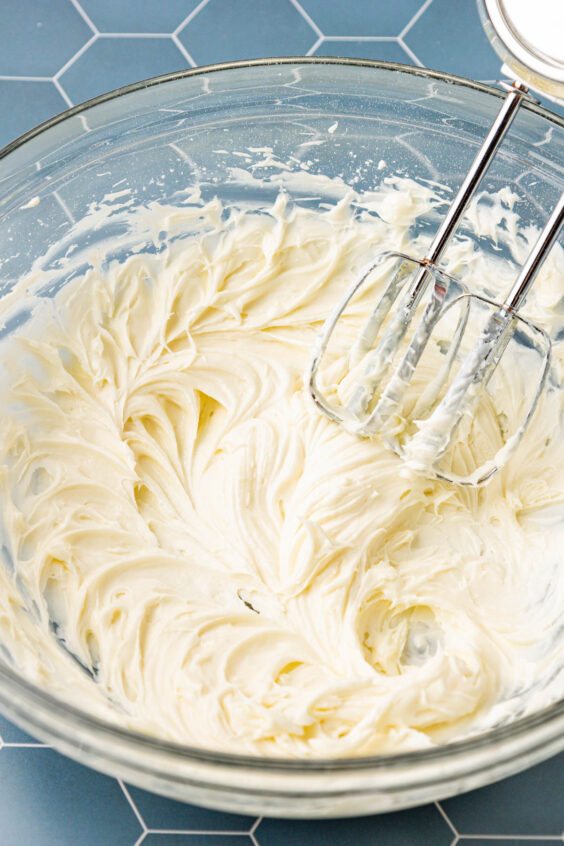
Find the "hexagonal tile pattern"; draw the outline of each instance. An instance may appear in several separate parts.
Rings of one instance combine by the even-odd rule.
[[[60,76],[61,84],[73,102],[77,103],[118,87],[146,78],[183,69],[190,65],[170,38],[131,38],[119,37],[113,38],[101,36]]]
[[[0,0],[0,106],[4,118],[0,124],[0,145],[65,108],[65,94],[73,103],[139,79],[187,67],[191,57],[198,63],[313,52],[317,55],[348,56],[415,63],[487,81],[499,76],[499,63],[481,28],[474,0],[162,0]],[[387,815],[348,820],[315,821],[259,820],[234,814],[224,814],[169,800],[117,782],[63,758],[0,716],[0,846],[192,846],[411,846],[530,846],[535,842],[550,846],[561,844],[564,830],[564,755],[498,784],[430,806]],[[45,213],[62,213],[54,201]]]
[[[444,810],[460,835],[504,835],[513,837],[538,835],[549,836],[561,836],[564,830],[564,753],[518,775],[481,789],[449,799],[441,803]]]
[[[5,747],[0,750],[0,841],[3,846],[64,846],[74,844],[82,846],[132,846],[142,833],[142,828],[119,785],[115,780],[66,759],[50,749],[41,747],[21,749]]]
[[[159,2],[152,0],[137,0],[132,4],[131,0],[80,0],[82,8],[100,33],[172,33],[200,4],[202,0],[166,0]]]
[[[374,2],[374,0],[324,0],[300,0],[301,6],[326,36],[398,36],[406,25],[422,6],[422,0],[393,0],[393,2]]]
[[[0,111],[2,115],[2,131],[7,139],[15,138],[45,120],[67,108],[67,104],[55,86],[51,81],[29,82],[18,80],[2,80],[0,84]]]
[[[412,846],[450,846],[453,840],[453,832],[435,806],[431,805],[403,812],[353,819],[341,819],[322,821],[284,820],[262,819],[254,834],[259,846],[289,846],[289,844],[307,844],[307,846],[328,846],[333,843],[342,846]]]
[[[501,62],[491,47],[480,22],[476,0],[455,0],[456,14],[453,14],[453,0],[433,0],[406,34],[404,40],[422,62],[427,67],[481,80],[494,80],[500,77]]]
[[[315,50],[314,55],[327,56],[353,57],[396,62],[407,64],[414,64],[413,60],[405,51],[397,41],[363,40],[332,40],[322,40]]]
[[[255,822],[255,818],[236,814],[220,813],[163,797],[128,785],[127,789],[131,798],[149,829],[163,829],[202,832],[223,832],[247,834]]]
[[[203,9],[197,13],[179,33],[179,38],[197,64],[202,64],[265,56],[304,55],[313,45],[319,36],[289,0],[277,0],[276,6],[263,0],[210,0]]]
[[[0,75],[47,76],[54,75],[89,39],[93,33],[83,18],[69,0],[23,0],[23,2],[2,2],[1,7],[0,44]]]

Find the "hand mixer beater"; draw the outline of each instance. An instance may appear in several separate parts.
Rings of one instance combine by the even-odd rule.
[[[550,371],[551,343],[547,333],[518,312],[564,222],[564,192],[559,199],[506,298],[500,302],[467,290],[466,286],[440,270],[438,264],[480,182],[524,100],[533,100],[525,83],[519,80],[508,86],[504,103],[424,257],[420,260],[399,252],[386,252],[375,258],[360,274],[325,323],[313,351],[309,375],[309,389],[317,406],[333,420],[360,436],[380,435],[412,470],[463,485],[481,485],[490,479],[513,455],[536,408]],[[500,428],[494,455],[479,455],[472,464],[464,448],[481,400],[495,389],[495,373],[503,356],[509,356],[508,349],[515,350],[509,368],[533,367],[535,386],[521,411],[518,423],[511,429],[504,413],[493,413],[494,426]],[[319,370],[342,316],[356,297],[364,295],[376,277],[388,279],[351,347],[331,364],[332,384],[326,391],[320,388]],[[490,40],[507,63],[514,57],[507,47],[506,16],[500,20],[499,10],[505,11],[504,0],[483,0],[481,11]],[[564,98],[564,54],[540,74],[536,55],[530,61],[535,88],[555,99],[555,91]],[[436,354],[428,380],[414,392],[413,383],[431,346]],[[511,66],[522,78],[527,67],[520,56]],[[469,342],[469,327],[479,327],[477,335]],[[330,401],[331,392],[342,401]],[[458,444],[458,456],[449,453]]]

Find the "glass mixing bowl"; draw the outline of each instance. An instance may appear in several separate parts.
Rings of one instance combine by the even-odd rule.
[[[0,297],[12,297],[11,316],[0,329],[0,337],[13,331],[30,317],[25,294],[11,293],[17,280],[33,268],[52,271],[40,294],[49,297],[72,277],[62,259],[73,248],[78,269],[88,247],[115,237],[117,254],[124,256],[140,245],[130,243],[119,213],[97,228],[79,225],[96,201],[116,202],[125,195],[131,209],[153,201],[176,203],[188,187],[199,181],[203,196],[218,196],[228,205],[249,199],[275,197],[277,184],[228,181],[228,168],[243,168],[240,150],[267,148],[292,171],[340,177],[358,190],[372,189],[389,174],[402,174],[457,189],[504,96],[487,86],[443,74],[400,65],[364,61],[297,58],[208,67],[150,80],[103,96],[75,108],[29,132],[0,152]],[[155,792],[215,808],[245,813],[302,817],[327,817],[383,812],[446,797],[500,779],[564,749],[564,702],[461,742],[414,753],[342,760],[267,760],[191,748],[123,730],[78,709],[26,680],[0,643],[0,709],[16,723],[76,760]],[[483,183],[488,192],[507,186],[520,197],[516,207],[523,225],[542,225],[562,189],[564,153],[564,120],[536,106],[525,105]],[[320,179],[319,191],[300,198],[314,206],[329,199]],[[268,175],[272,167],[265,156],[255,175]],[[484,251],[500,250],[487,238],[478,240]],[[420,225],[435,229],[438,217],[430,217]]]

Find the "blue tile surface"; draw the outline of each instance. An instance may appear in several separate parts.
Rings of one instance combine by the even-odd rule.
[[[100,33],[121,33],[125,32],[146,33],[173,33],[184,21],[200,4],[201,0],[142,0],[133,1],[129,0],[81,0],[81,6]]]
[[[291,843],[312,846],[328,846],[332,844],[340,846],[400,846],[450,846],[453,839],[453,833],[435,806],[432,805],[398,813],[347,820],[311,821],[288,821],[269,819],[262,820],[255,831],[255,837],[260,846],[287,846]]]
[[[324,40],[315,50],[314,55],[362,58],[395,62],[406,64],[415,64],[412,58],[397,41],[351,40]]]
[[[193,0],[26,0],[19,2],[0,0],[0,101],[5,119],[0,123],[0,146],[65,107],[130,82],[193,65],[273,55],[355,56],[424,65],[491,82],[500,75],[499,63],[482,30],[474,0],[302,0]],[[161,36],[156,38],[139,37],[151,34]],[[385,37],[391,41],[372,40]],[[551,103],[548,107],[561,111]]]
[[[289,0],[209,0],[208,4],[179,32],[179,38],[197,64],[201,64],[267,56],[302,55],[312,47],[317,39],[317,34]]]
[[[189,66],[188,62],[170,38],[139,37],[135,38],[101,36],[60,77],[61,84],[73,102],[80,102],[95,96],[103,91],[108,91],[141,79],[183,69]]]
[[[453,14],[453,0],[433,0],[405,35],[404,40],[425,66],[444,71],[481,80],[497,80],[500,76],[500,61],[490,45],[481,24],[475,0],[455,0],[456,14]]]
[[[1,80],[0,85],[0,113],[2,114],[1,129],[6,142],[22,134],[33,126],[67,109],[67,104],[60,93],[51,81],[27,82],[19,80]]]
[[[0,75],[52,76],[86,43],[93,33],[83,18],[69,0],[25,0],[21,2],[9,0],[2,0],[0,7],[1,11],[0,40]]]
[[[0,750],[0,843],[4,846],[91,846],[132,846],[142,833],[142,828],[118,783],[114,780],[68,760],[48,748],[16,748],[5,747]]]
[[[172,830],[211,831],[247,833],[253,824],[254,818],[241,815],[221,813],[178,802],[128,785],[129,793],[149,829],[168,829]]]
[[[274,55],[313,54],[370,58],[419,64],[483,80],[497,79],[500,65],[481,28],[474,0],[147,0],[0,0],[0,146],[71,104],[135,80],[209,62]],[[564,830],[564,754],[509,780],[436,805],[385,816],[323,822],[263,820],[205,810],[175,802],[132,787],[123,789],[118,782],[64,759],[0,717],[0,846],[338,846],[529,846],[536,842],[552,846],[561,843]]]
[[[554,758],[515,776],[482,789],[444,801],[443,808],[460,834],[539,835],[561,835],[564,831],[564,753]]]
[[[315,0],[300,0],[302,7],[320,29],[324,36],[398,36],[404,28],[422,6],[422,0],[392,0],[376,2],[372,0]]]

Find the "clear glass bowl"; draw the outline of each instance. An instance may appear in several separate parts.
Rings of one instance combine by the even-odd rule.
[[[119,250],[125,256],[130,248],[119,216],[100,230],[73,228],[103,196],[129,189],[133,207],[155,200],[174,203],[196,179],[203,184],[203,194],[218,195],[228,205],[250,197],[257,188],[230,185],[225,178],[228,167],[242,167],[233,150],[268,147],[298,170],[307,151],[310,172],[342,177],[358,190],[371,189],[385,176],[395,172],[457,188],[504,95],[490,87],[447,75],[400,65],[364,61],[296,58],[208,67],[138,83],[76,107],[26,134],[0,152],[0,297],[7,297],[18,279],[35,265],[54,270],[71,242],[79,253],[100,239],[121,238]],[[115,727],[75,708],[25,680],[7,658],[0,659],[0,709],[17,724],[81,762],[149,789],[175,798],[235,812],[298,817],[328,817],[382,812],[435,800],[483,785],[532,765],[564,748],[564,702],[462,742],[415,753],[342,760],[275,760],[216,753],[165,742]],[[484,182],[489,192],[508,186],[517,194],[521,225],[542,225],[562,188],[564,156],[564,120],[536,106],[524,106]],[[27,320],[30,311],[23,296],[13,318],[0,331],[3,336]],[[327,138],[327,125],[339,121],[332,143],[303,146],[304,141]],[[52,280],[42,293],[48,296],[68,280],[68,272],[55,285]],[[492,251],[496,246],[482,237],[480,248]],[[434,229],[438,220],[429,218],[426,225]]]

